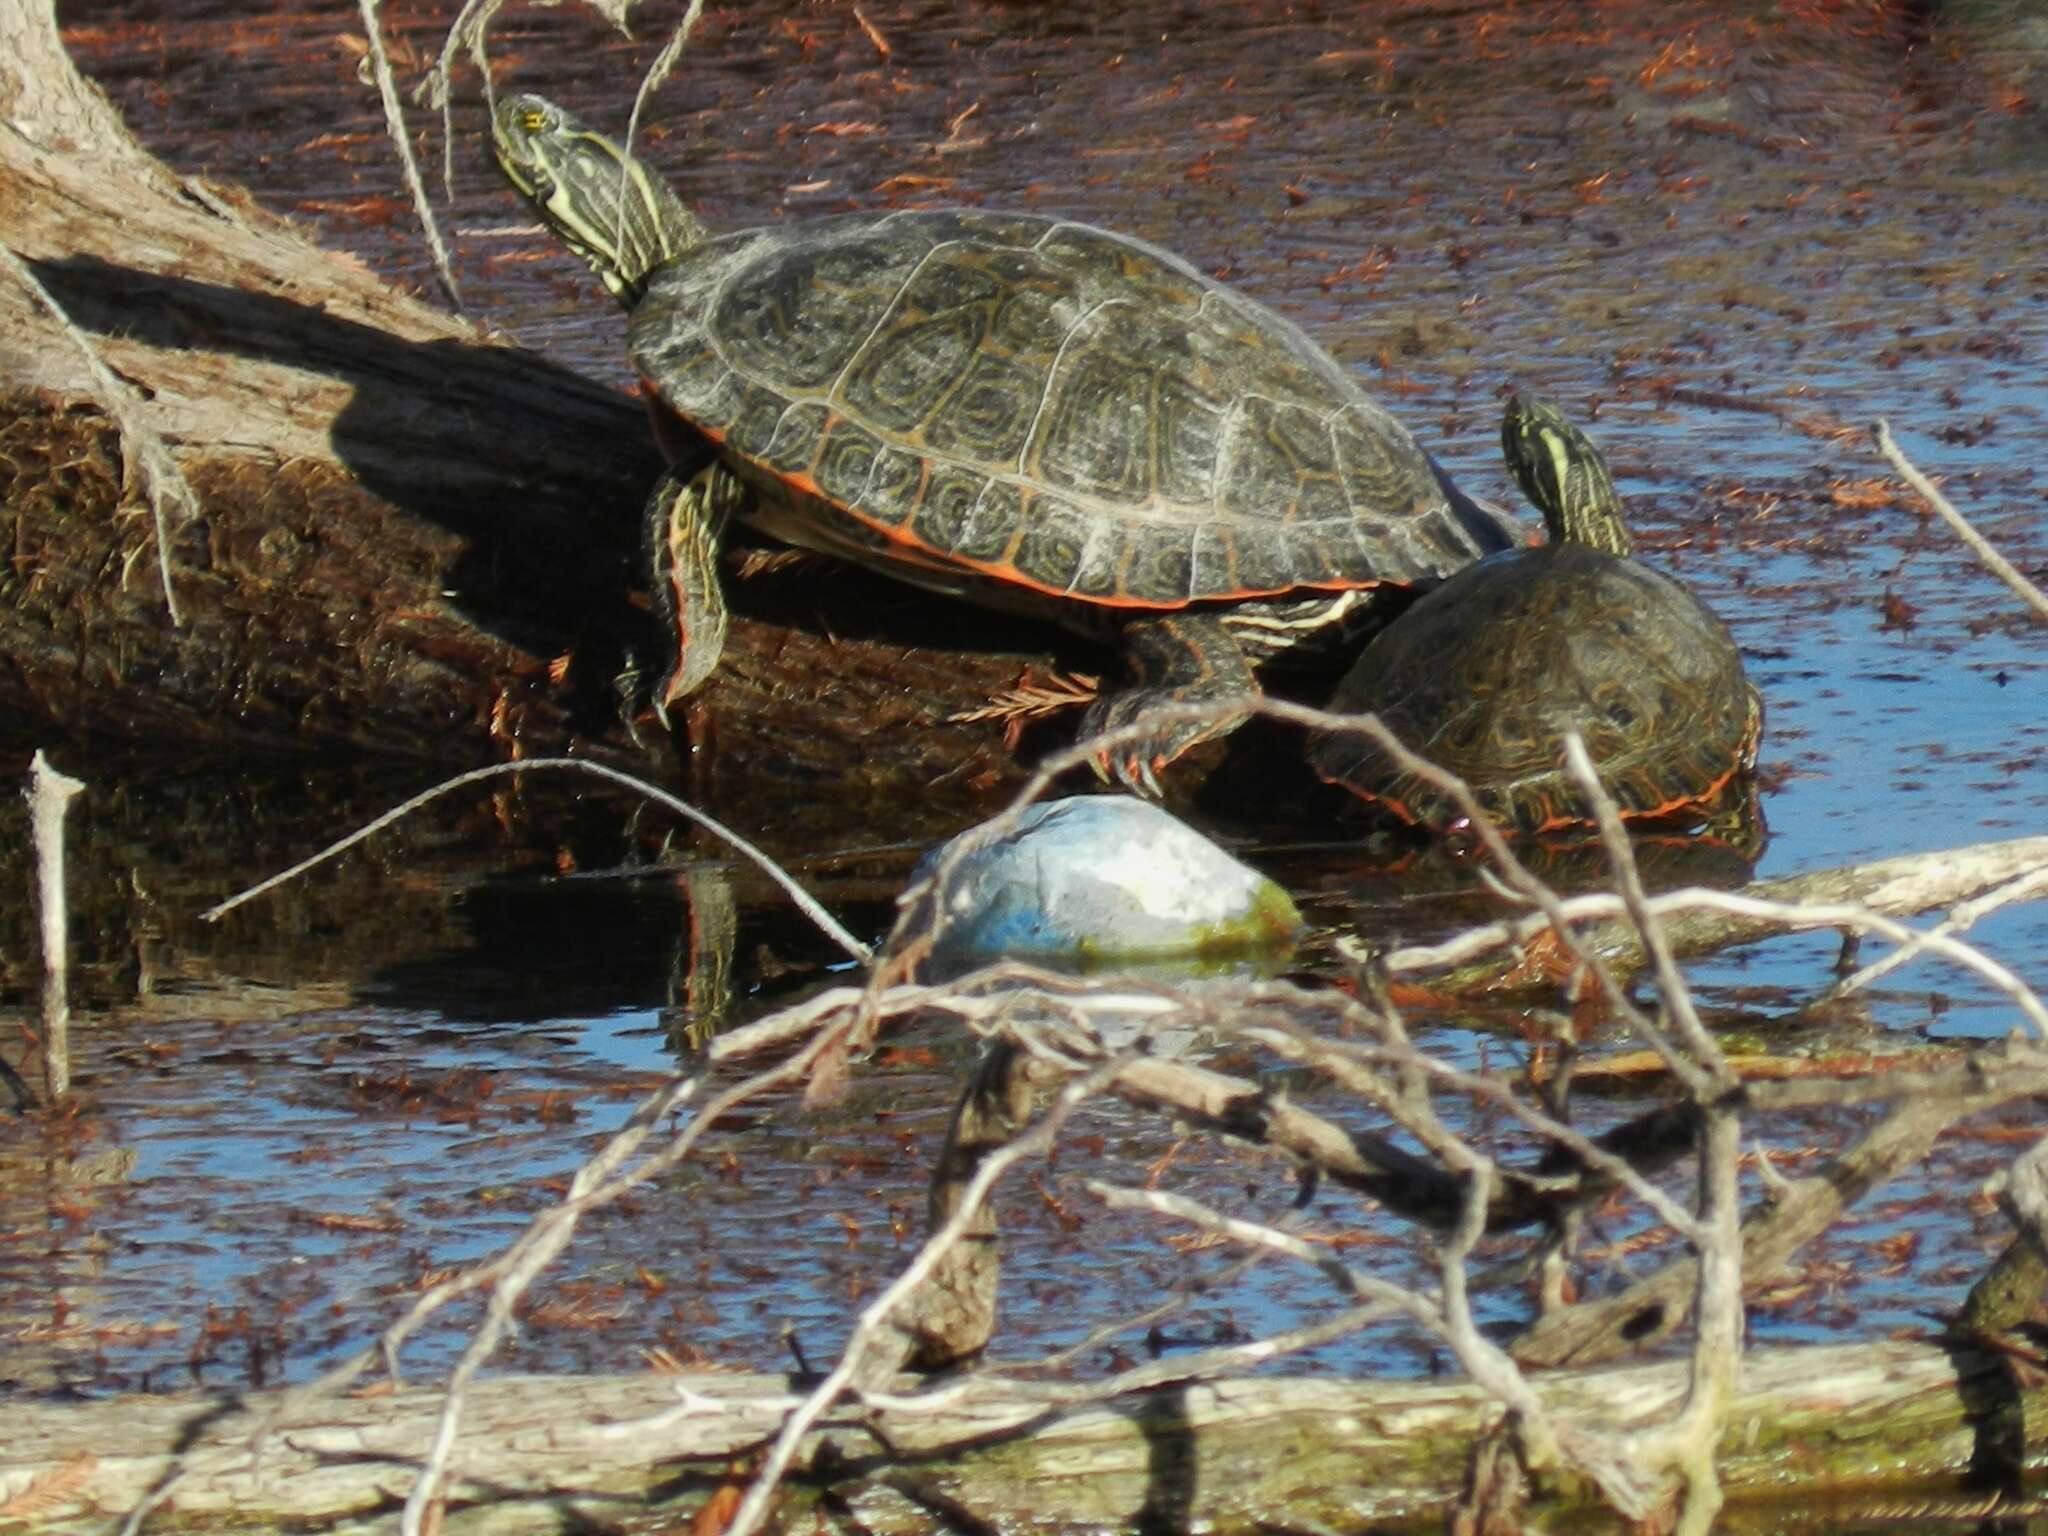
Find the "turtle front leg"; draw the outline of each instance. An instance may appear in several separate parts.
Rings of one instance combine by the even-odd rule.
[[[1217,617],[1174,611],[1126,619],[1120,634],[1130,687],[1098,698],[1085,714],[1082,731],[1090,735],[1134,722],[1145,710],[1163,704],[1218,705],[1259,696],[1259,690],[1247,655]],[[1156,773],[1200,741],[1228,734],[1248,718],[1248,710],[1219,707],[1210,717],[1165,724],[1136,742],[1126,742],[1096,755],[1096,774],[1136,793],[1156,798],[1162,794]]]
[[[699,688],[714,673],[723,651],[729,616],[716,569],[720,542],[726,524],[750,494],[744,482],[720,461],[714,460],[691,475],[671,469],[658,482],[645,507],[643,533],[652,573],[652,593],[665,633],[674,637],[677,658],[655,689],[654,707],[665,728],[669,706]]]

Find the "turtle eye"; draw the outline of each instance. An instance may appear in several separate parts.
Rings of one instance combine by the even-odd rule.
[[[545,115],[539,108],[528,108],[521,113],[519,120],[521,128],[528,133],[537,133],[544,128],[546,121]]]

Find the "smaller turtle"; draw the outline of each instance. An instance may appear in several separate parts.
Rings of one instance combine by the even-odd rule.
[[[1553,407],[1515,397],[1507,405],[1502,431],[1505,458],[1520,487],[1545,517],[1549,544],[1495,554],[1450,577],[1375,638],[1339,687],[1329,707],[1341,713],[1374,713],[1403,744],[1465,780],[1496,823],[1513,832],[1535,834],[1592,820],[1590,809],[1562,766],[1562,737],[1578,731],[1606,789],[1626,817],[1680,819],[1706,817],[1728,784],[1753,768],[1762,725],[1761,697],[1745,677],[1738,649],[1723,622],[1679,582],[1631,558],[1633,545],[1610,474],[1598,449]],[[1400,769],[1360,734],[1325,732],[1311,740],[1310,761],[1324,778],[1418,826],[1451,831],[1464,820],[1460,808],[1433,786]]]

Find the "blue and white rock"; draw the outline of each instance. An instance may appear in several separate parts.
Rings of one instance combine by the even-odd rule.
[[[1153,803],[1123,796],[1083,796],[1034,804],[1006,835],[968,853],[952,868],[936,905],[942,919],[928,972],[941,977],[1004,956],[1097,969],[1174,960],[1193,970],[1220,968],[1248,957],[1285,957],[1304,924],[1286,891]],[[961,842],[986,835],[976,828],[928,855],[917,874],[931,874]]]

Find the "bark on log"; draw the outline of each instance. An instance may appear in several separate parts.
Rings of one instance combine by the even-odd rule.
[[[123,485],[122,442],[79,349],[26,286],[0,274],[0,502],[9,514],[13,559],[0,570],[0,712],[131,740],[352,745],[464,762],[573,747],[648,769],[669,756],[667,741],[633,742],[620,727],[614,684],[629,649],[651,664],[660,654],[638,589],[638,507],[659,465],[638,405],[401,294],[230,191],[181,180],[141,151],[63,53],[48,0],[0,10],[0,235],[141,398],[140,415],[167,442],[201,504],[169,528],[168,561],[185,626],[172,628],[137,487]],[[928,617],[931,601],[852,572],[823,585],[766,581],[741,588],[727,666],[690,716],[699,769],[710,730],[750,783],[849,782],[849,792],[1011,773],[997,726],[945,726],[946,717],[1014,681],[1046,637],[1033,629]],[[995,635],[990,652],[921,651],[919,638]]]
[[[955,1529],[959,1509],[996,1528],[1250,1531],[1335,1528],[1428,1515],[1457,1491],[1469,1444],[1499,1412],[1470,1384],[1269,1380],[1182,1384],[1098,1405],[1059,1408],[1001,1388],[970,1389],[942,1412],[837,1413],[802,1453],[809,1473],[785,1490],[785,1512],[825,1528],[901,1534]],[[434,1430],[439,1394],[419,1389],[302,1404],[258,1448],[249,1436],[282,1396],[134,1398],[82,1406],[12,1406],[0,1464],[0,1517],[30,1515],[43,1532],[96,1530],[163,1483],[181,1446],[186,1471],[150,1529],[197,1528],[222,1517],[310,1520],[339,1531],[386,1531]],[[772,1434],[793,1388],[782,1378],[506,1378],[479,1386],[467,1401],[448,1531],[561,1531],[598,1519],[609,1529],[658,1507],[667,1528],[717,1484],[728,1464]],[[1719,1458],[1732,1499],[1777,1497],[1796,1473],[1805,1503],[1854,1495],[1898,1501],[1909,1490],[1952,1487],[1979,1452],[1979,1425],[2023,1411],[2028,1450],[2041,1446],[2048,1387],[2017,1384],[2001,1358],[1899,1341],[1752,1353]],[[1676,1361],[1539,1379],[1553,1412],[1617,1425],[1646,1424],[1680,1399],[1687,1367]],[[679,1386],[728,1404],[682,1411]]]

